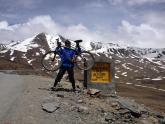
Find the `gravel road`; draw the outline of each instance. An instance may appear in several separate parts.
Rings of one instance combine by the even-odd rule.
[[[33,120],[34,116],[37,116],[38,118],[39,114],[37,113],[41,113],[43,112],[40,107],[41,101],[36,101],[38,100],[42,100],[42,97],[49,91],[43,90],[39,90],[38,88],[43,86],[40,86],[46,82],[47,82],[45,86],[48,88],[50,86],[48,86],[53,80],[48,78],[40,77],[42,76],[28,75],[21,75],[13,74],[13,72],[3,71],[4,72],[0,72],[0,123],[3,124],[21,124],[35,123],[37,122]],[[39,112],[35,113],[37,109],[38,110],[42,112]],[[40,123],[39,120],[38,123]]]
[[[13,113],[14,109],[19,103],[19,101],[23,93],[25,88],[25,84],[26,82],[24,80],[23,76],[18,75],[8,74],[0,73],[0,119],[1,121],[4,120]]]
[[[131,123],[140,124],[148,124],[146,123],[155,124],[159,124],[160,118],[158,118],[156,114],[152,114],[149,112],[144,113],[139,117],[137,117],[131,113],[136,109],[132,108],[128,101],[122,100],[121,97],[100,98],[92,97],[87,94],[85,90],[81,90],[81,92],[75,93],[71,92],[67,90],[54,91],[54,92],[47,90],[53,83],[54,79],[41,76],[31,75],[18,75],[17,72],[7,71],[3,71],[5,72],[0,72],[0,124],[55,124],[53,123],[62,124],[87,124],[85,123],[92,124],[106,124],[112,122],[123,124],[127,123],[128,124],[133,124]],[[43,110],[43,103],[45,106],[45,102],[49,108],[55,105],[56,109],[53,113],[49,113]],[[71,84],[66,81],[61,82],[64,89],[71,89]],[[127,107],[123,109],[117,101]],[[164,124],[165,120],[165,116],[162,121]],[[122,89],[126,90],[126,87],[119,90],[122,91]],[[78,83],[76,81],[76,86]],[[141,109],[142,105],[139,110]]]

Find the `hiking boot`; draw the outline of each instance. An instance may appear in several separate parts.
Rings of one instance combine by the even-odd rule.
[[[53,87],[50,88],[51,91],[56,91],[57,89],[57,88],[53,86]]]
[[[76,89],[71,89],[72,92],[76,92]]]

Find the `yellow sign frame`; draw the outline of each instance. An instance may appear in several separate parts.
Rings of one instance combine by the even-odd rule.
[[[97,62],[99,63],[94,63],[96,64],[92,67],[91,71],[90,80],[91,83],[106,84],[111,83],[112,81],[112,76],[111,67],[111,63]]]

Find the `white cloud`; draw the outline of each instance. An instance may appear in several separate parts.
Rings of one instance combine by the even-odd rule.
[[[0,23],[2,25],[0,29],[0,41],[3,42],[7,42],[13,40],[22,40],[26,38],[30,37],[39,33],[44,32],[52,34],[58,34],[66,36],[67,38],[74,39],[82,39],[90,41],[96,41],[94,40],[99,39],[98,36],[100,35],[96,35],[95,32],[93,32],[89,31],[86,27],[81,24],[68,26],[69,27],[65,27],[56,23],[50,16],[38,16],[31,19],[30,18],[28,22],[22,24],[8,25],[9,24],[5,21]],[[2,29],[3,27],[3,31]]]
[[[149,24],[141,24],[137,26],[135,25],[133,25],[126,21],[122,21],[122,25],[119,29],[119,35],[121,39],[121,40],[128,41],[125,43],[128,43],[133,46],[148,47],[165,47],[165,43],[164,42],[165,36],[163,35],[165,32],[165,30],[159,29],[161,28],[154,27]]]
[[[102,36],[98,34],[100,33],[89,31],[91,30],[87,29],[88,28],[82,25],[83,24],[80,24],[76,25],[70,26],[66,28],[63,29],[65,30],[62,30],[61,34],[65,34],[63,35],[69,38],[74,40],[78,39],[82,39],[86,41],[100,41],[102,37],[100,37]]]
[[[152,13],[154,12],[146,14],[145,14],[143,18],[143,20],[144,22],[149,24],[153,26],[154,27],[158,27],[164,29],[165,27],[165,20],[164,22],[165,18],[165,15],[164,17],[165,13],[160,13],[162,12],[158,13]]]
[[[6,29],[8,26],[8,22],[6,21],[1,21],[0,24],[0,29]]]
[[[28,22],[22,24],[8,25],[7,21],[5,24],[3,21],[2,25],[3,23],[3,29],[0,29],[0,38],[1,42],[6,42],[12,40],[22,40],[28,37],[30,37],[37,34],[41,32],[46,32],[50,33],[55,32],[58,27],[55,23],[51,18],[50,16],[38,16],[34,18],[29,20]]]
[[[5,21],[0,22],[0,41],[4,43],[5,42],[13,40],[23,40],[39,33],[44,32],[51,34],[58,34],[62,35],[67,38],[74,40],[78,39],[82,39],[86,41],[100,41],[118,43],[123,43],[131,45],[129,46],[148,47],[165,47],[165,41],[164,43],[165,35],[164,37],[165,31],[165,24],[163,20],[157,19],[151,21],[147,19],[144,19],[144,23],[137,25],[132,24],[129,22],[125,20],[122,21],[120,26],[119,26],[115,32],[111,29],[107,30],[100,28],[95,29],[97,30],[92,31],[82,24],[65,26],[61,25],[57,23],[49,16],[38,16],[28,20],[28,22],[20,24],[10,25]],[[154,16],[150,16],[150,18],[154,18]]]

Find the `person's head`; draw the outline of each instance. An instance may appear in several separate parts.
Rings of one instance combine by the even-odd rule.
[[[68,40],[65,41],[65,46],[70,48],[71,46],[71,42]]]

